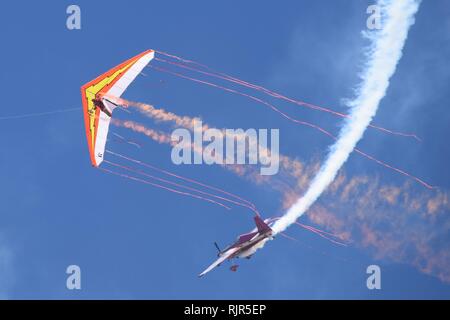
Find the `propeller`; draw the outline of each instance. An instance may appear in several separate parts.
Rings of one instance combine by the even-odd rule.
[[[221,250],[218,245],[217,242],[214,242],[214,244],[220,255],[221,251]]]

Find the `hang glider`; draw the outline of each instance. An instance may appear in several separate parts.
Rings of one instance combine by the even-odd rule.
[[[259,216],[255,216],[254,219],[256,226],[256,228],[250,232],[239,236],[235,243],[223,250],[220,250],[216,243],[219,258],[198,276],[201,277],[216,267],[221,265],[224,261],[233,259],[234,258],[245,258],[249,259],[256,251],[258,249],[262,247],[266,241],[273,238],[273,230],[269,227],[270,219],[262,220]],[[236,270],[238,266],[232,266],[232,271]]]
[[[91,162],[93,166],[99,166],[103,160],[104,153],[108,132],[110,122],[113,111],[118,105],[106,97],[110,96],[115,97],[120,97],[131,83],[132,83],[142,70],[154,57],[154,50],[147,50],[115,67],[82,86],[81,91],[86,132]]]

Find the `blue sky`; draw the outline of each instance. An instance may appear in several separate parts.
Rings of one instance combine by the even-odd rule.
[[[123,4],[100,1],[78,1],[82,14],[82,30],[66,30],[66,8],[71,3],[62,1],[57,3],[4,3],[0,22],[2,70],[0,80],[3,104],[0,117],[5,116],[80,107],[80,111],[25,119],[0,121],[1,156],[0,161],[0,298],[89,299],[92,298],[135,299],[246,298],[282,299],[363,298],[450,298],[450,284],[439,279],[435,272],[422,272],[415,264],[375,255],[372,249],[357,244],[341,249],[314,235],[292,228],[288,232],[310,247],[301,246],[280,237],[270,243],[249,261],[242,261],[236,274],[221,267],[200,280],[197,276],[216,256],[214,240],[225,246],[239,234],[253,228],[249,211],[238,208],[228,212],[216,206],[104,174],[90,166],[81,107],[80,86],[128,58],[149,48],[170,52],[202,62],[215,68],[309,102],[345,111],[342,99],[351,97],[364,61],[364,47],[367,43],[360,35],[366,24],[368,1],[285,1],[281,4],[265,1],[127,2]],[[409,140],[369,130],[359,145],[364,150],[429,181],[445,193],[450,187],[448,137],[450,133],[448,103],[450,37],[449,2],[440,0],[422,3],[404,50],[404,54],[375,120],[377,124],[400,131],[417,133],[424,141],[418,144]],[[152,74],[147,78],[138,78],[125,94],[125,98],[156,104],[181,115],[198,116],[218,128],[279,128],[281,153],[307,161],[323,158],[331,141],[313,130],[290,124],[265,108],[250,101],[162,74]],[[281,195],[267,186],[259,186],[214,166],[173,166],[170,161],[170,148],[118,129],[119,133],[140,141],[145,146],[141,150],[111,142],[111,148],[146,160],[165,168],[230,190],[254,202],[265,217],[282,214]],[[406,178],[353,154],[345,167],[347,176],[366,175],[390,185],[404,185]],[[279,102],[285,111],[338,132],[340,119]],[[426,224],[426,228],[440,235],[426,243],[444,250],[449,247],[448,231],[449,221],[444,211],[437,224]],[[382,268],[382,290],[372,292],[366,288],[366,266],[377,263]],[[78,264],[82,272],[82,291],[66,290],[66,266]],[[424,225],[418,217],[409,227],[420,235]],[[419,198],[422,188],[413,184],[411,194]],[[339,209],[352,212],[352,203],[344,203]],[[149,127],[166,128],[140,117]],[[319,200],[324,206],[329,198]]]

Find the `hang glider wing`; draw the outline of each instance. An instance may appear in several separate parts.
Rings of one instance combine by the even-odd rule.
[[[112,111],[117,106],[103,97],[108,96],[120,97],[127,88],[142,70],[154,57],[154,50],[148,50],[124,62],[82,86],[81,92],[86,131],[91,162],[93,166],[99,166],[103,159],[104,153]]]
[[[201,277],[212,270],[213,269],[218,266],[224,261],[232,256],[235,252],[239,250],[239,248],[231,248],[221,256],[205,270],[201,273],[200,272],[199,277]]]

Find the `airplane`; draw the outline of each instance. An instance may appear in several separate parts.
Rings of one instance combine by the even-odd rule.
[[[200,278],[216,267],[221,265],[223,261],[241,257],[244,258],[250,259],[257,249],[261,248],[267,240],[273,240],[273,231],[269,225],[274,220],[270,219],[262,220],[260,216],[255,216],[254,219],[256,226],[251,232],[240,235],[237,239],[235,243],[222,250],[218,247],[217,243],[214,243],[218,251],[218,259],[199,275]],[[237,266],[233,266],[229,269],[236,272]]]

